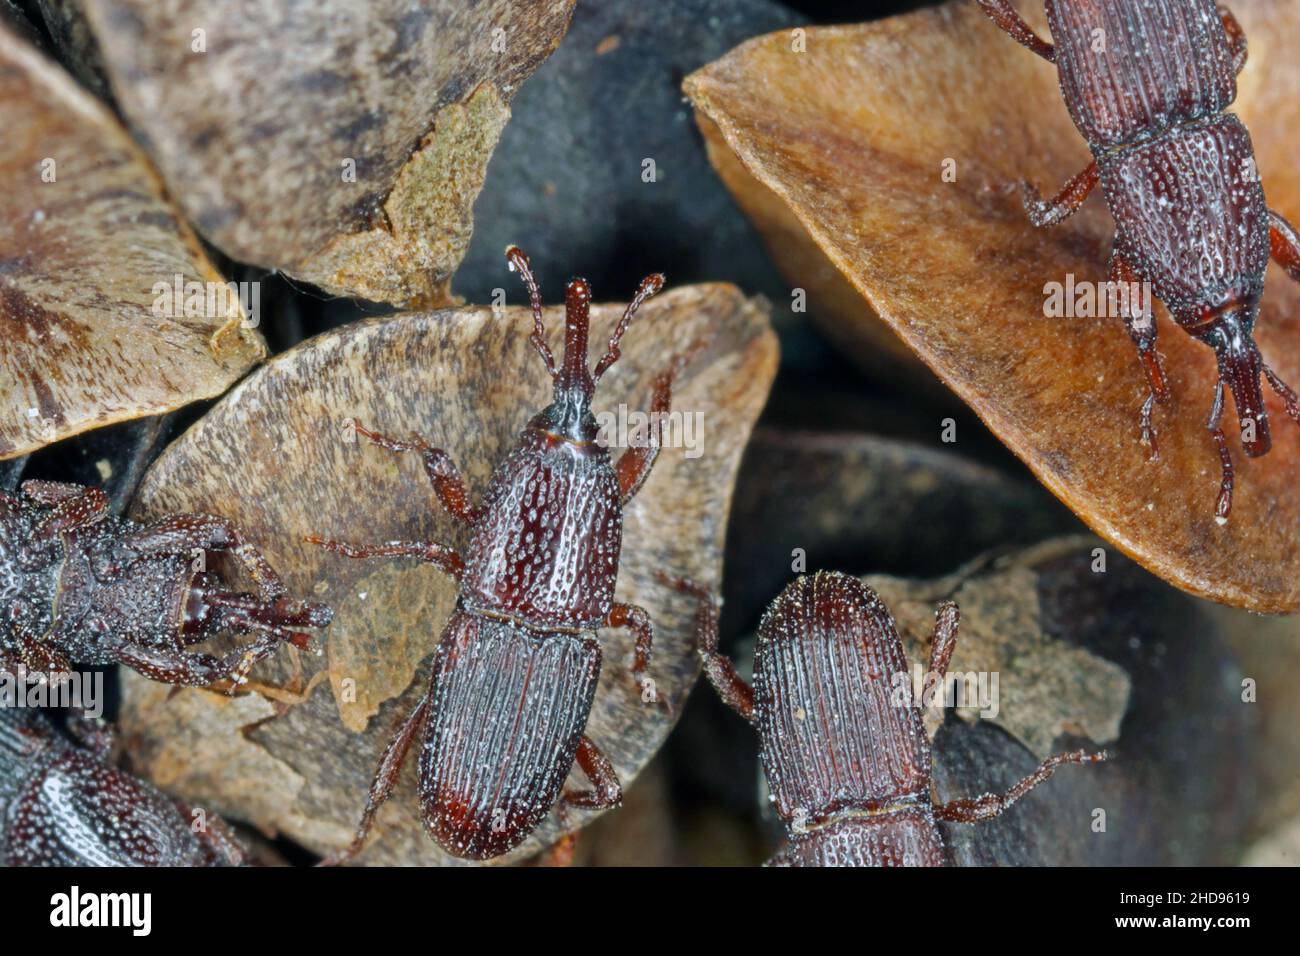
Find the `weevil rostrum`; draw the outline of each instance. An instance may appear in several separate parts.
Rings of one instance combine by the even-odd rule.
[[[387,451],[417,453],[440,504],[470,531],[465,555],[439,542],[398,542],[363,547],[311,536],[308,540],[349,558],[411,557],[426,561],[458,580],[458,603],[438,642],[429,689],[395,735],[380,761],[354,841],[324,862],[335,865],[356,855],[364,846],[412,745],[419,739],[419,789],[422,821],[430,837],[454,856],[480,860],[502,855],[520,844],[554,807],[600,809],[619,805],[623,794],[614,766],[585,732],[601,667],[601,647],[593,632],[604,627],[628,628],[636,635],[633,692],[653,702],[653,684],[646,684],[652,646],[652,623],[643,608],[613,600],[622,540],[622,510],[646,480],[657,457],[661,436],[625,450],[616,460],[600,441],[592,401],[598,381],[620,356],[619,343],[642,303],[663,288],[662,275],[647,276],[624,312],[594,370],[587,363],[591,287],[581,278],[567,283],[564,356],[558,367],[545,338],[540,293],[524,252],[511,246],[505,255],[528,289],[534,322],[530,340],[553,380],[553,401],[524,427],[513,450],[496,467],[481,501],[476,505],[449,454],[417,437],[399,441],[358,425],[356,432]],[[673,382],[692,352],[675,357],[654,382],[651,404],[660,422],[670,408]],[[575,760],[594,789],[560,793]]]
[[[1026,183],[1025,204],[1034,226],[1056,225],[1075,213],[1099,183],[1117,227],[1109,279],[1125,288],[1145,279],[1182,330],[1214,349],[1219,375],[1207,425],[1220,459],[1221,477],[1214,517],[1223,524],[1231,512],[1235,470],[1222,425],[1225,386],[1235,401],[1244,452],[1251,458],[1268,454],[1272,435],[1260,383],[1261,375],[1281,397],[1289,417],[1300,424],[1300,398],[1266,363],[1253,339],[1269,255],[1300,282],[1300,238],[1287,220],[1266,205],[1249,133],[1236,115],[1226,112],[1237,96],[1237,76],[1247,63],[1246,35],[1232,13],[1212,0],[1047,0],[1046,11],[1053,44],[1038,37],[1009,0],[976,0],[994,22],[1017,41],[1057,67],[1066,106],[1095,158],[1053,198],[1045,201]],[[1170,399],[1159,352],[1155,316],[1121,299],[1125,322],[1147,374],[1150,392],[1141,410],[1141,429],[1154,461],[1159,454],[1152,406]]]
[[[757,729],[762,761],[776,812],[787,828],[790,838],[768,865],[794,866],[945,866],[945,847],[937,821],[972,823],[996,817],[1066,763],[1084,764],[1105,760],[1107,754],[1078,751],[1053,756],[1003,794],[989,794],[937,805],[932,802],[930,747],[918,701],[897,701],[894,678],[907,672],[904,650],[891,615],[876,593],[856,578],[835,572],[821,572],[794,580],[766,611],[759,626],[752,687],[738,675],[732,663],[718,651],[718,604],[709,591],[686,579],[671,582],[699,601],[696,623],[698,649],[707,677],[726,704]],[[941,686],[956,645],[959,617],[957,605],[946,601],[937,611],[926,688]]]

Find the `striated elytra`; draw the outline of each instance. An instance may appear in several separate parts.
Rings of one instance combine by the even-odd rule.
[[[684,579],[672,583],[698,599],[697,637],[706,675],[725,703],[755,727],[760,739],[761,759],[777,814],[786,826],[790,838],[768,864],[788,866],[945,866],[947,859],[937,821],[976,822],[996,817],[1066,763],[1084,764],[1105,760],[1107,754],[1078,751],[1051,757],[1004,794],[991,794],[934,805],[931,794],[931,755],[919,701],[898,699],[899,676],[909,673],[903,647],[891,615],[874,591],[856,578],[836,572],[821,572],[794,580],[767,610],[759,626],[752,687],[739,677],[730,661],[718,652],[718,603],[706,589]],[[956,644],[959,614],[956,604],[945,601],[937,611],[926,691],[941,686]]]
[[[646,480],[658,455],[660,434],[641,447],[630,447],[615,461],[599,439],[591,404],[597,381],[619,357],[619,342],[641,304],[664,286],[661,274],[644,279],[593,370],[587,360],[591,289],[583,278],[567,284],[564,356],[558,367],[545,339],[539,290],[524,253],[512,245],[505,254],[528,288],[534,321],[531,341],[554,381],[554,400],[525,426],[514,449],[497,465],[481,503],[472,504],[460,473],[448,455],[419,438],[396,440],[357,425],[357,432],[390,452],[417,451],[440,504],[471,531],[466,556],[438,542],[392,542],[375,546],[356,546],[312,536],[308,540],[349,558],[416,557],[455,577],[460,595],[437,649],[429,690],[398,731],[381,759],[354,841],[323,862],[336,865],[360,853],[413,742],[420,739],[419,784],[422,819],[428,834],[447,852],[466,859],[489,859],[517,847],[557,804],[562,816],[570,808],[602,809],[619,805],[623,793],[612,763],[584,733],[601,666],[601,647],[590,632],[605,627],[626,627],[636,634],[634,674],[642,701],[656,702],[655,686],[647,679],[653,632],[648,614],[638,606],[613,601],[622,539],[622,510]],[[671,386],[691,352],[676,357],[655,381],[652,403],[659,427],[671,404]],[[595,788],[560,793],[575,760]]]
[[[1261,387],[1261,375],[1282,398],[1289,416],[1300,425],[1300,398],[1265,362],[1253,338],[1270,255],[1300,282],[1300,237],[1282,216],[1267,208],[1248,131],[1235,116],[1224,112],[1236,99],[1236,78],[1247,62],[1246,35],[1230,11],[1211,0],[1047,0],[1047,16],[1054,45],[1038,37],[1008,0],[976,0],[994,22],[1016,40],[1057,67],[1067,108],[1095,157],[1054,199],[1044,201],[1026,184],[1025,203],[1032,222],[1041,227],[1058,224],[1076,212],[1099,182],[1117,225],[1109,281],[1147,374],[1151,391],[1141,410],[1141,431],[1155,461],[1159,456],[1152,406],[1169,401],[1169,393],[1159,352],[1154,312],[1129,292],[1145,281],[1182,329],[1215,351],[1219,377],[1207,425],[1220,459],[1221,475],[1215,518],[1225,523],[1233,506],[1234,466],[1221,424],[1225,386],[1235,401],[1245,454],[1259,458],[1271,449],[1271,432]]]

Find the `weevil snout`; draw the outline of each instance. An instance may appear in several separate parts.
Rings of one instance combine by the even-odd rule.
[[[539,287],[531,270],[529,257],[516,246],[509,246],[505,252],[511,270],[519,273],[529,293],[534,320],[531,342],[545,364],[554,384],[554,402],[533,422],[548,432],[576,441],[584,442],[594,438],[595,423],[591,416],[590,408],[596,385],[602,376],[620,357],[619,343],[637,312],[645,300],[661,291],[666,281],[663,274],[655,273],[643,279],[610,338],[607,350],[592,370],[588,363],[590,311],[593,296],[590,283],[582,277],[571,278],[566,285],[565,296],[566,319],[563,362],[557,367],[552,353],[545,339]]]
[[[1246,310],[1233,310],[1223,314],[1215,325],[1203,336],[1203,340],[1213,348],[1217,356],[1220,380],[1231,392],[1238,414],[1242,446],[1248,457],[1261,457],[1271,450],[1271,432],[1261,386],[1263,361],[1251,333],[1251,316]]]

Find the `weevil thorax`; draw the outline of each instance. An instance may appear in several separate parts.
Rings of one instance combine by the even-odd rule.
[[[49,728],[41,726],[35,713],[29,710],[6,708],[0,711],[0,856],[3,856],[4,834],[14,801],[40,764],[42,755],[48,750],[50,742]]]
[[[944,844],[930,806],[900,810],[885,817],[848,818],[791,838],[767,864],[771,866],[794,867],[934,867],[947,865]]]
[[[63,865],[98,866],[198,865],[203,859],[202,849],[176,805],[152,787],[100,761],[94,754],[69,743],[45,720],[34,714],[0,714],[0,767],[12,758],[21,761],[25,774],[9,785],[12,791],[7,806],[0,790],[0,864],[15,866]]]
[[[889,611],[873,591],[853,576],[821,572],[792,582],[765,613],[760,625],[755,657],[754,710],[764,769],[778,815],[797,833],[848,819],[929,809],[930,751],[919,710],[911,705],[911,679],[902,645]]]
[[[565,350],[562,364],[554,374],[554,400],[525,426],[513,451],[496,468],[483,501],[483,513],[473,531],[462,588],[462,600],[468,609],[512,616],[538,628],[595,628],[606,617],[612,604],[621,547],[622,521],[619,486],[608,450],[598,442],[598,426],[591,407],[596,385],[587,361],[591,289],[584,279],[573,279],[566,288]]]
[[[1228,108],[1236,97],[1236,81],[1231,49],[1214,0],[1047,0],[1046,7],[1063,96],[1076,126],[1096,152],[1146,139],[1178,124],[1212,116]]]

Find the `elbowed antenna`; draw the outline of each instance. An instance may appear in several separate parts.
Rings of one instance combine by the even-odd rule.
[[[554,380],[556,370],[553,355],[545,339],[540,292],[535,277],[531,271],[529,258],[518,246],[512,245],[507,248],[505,253],[510,269],[520,274],[529,294],[534,323],[534,329],[530,337],[531,342],[543,360],[548,372]]]
[[[656,273],[643,279],[635,295],[626,308],[608,343],[608,349],[596,365],[594,372],[588,373],[587,358],[592,291],[587,280],[580,278],[571,279],[565,289],[566,320],[563,364],[557,369],[553,355],[545,339],[540,292],[526,254],[513,244],[505,251],[511,270],[519,272],[528,290],[534,319],[534,331],[529,339],[543,359],[557,389],[579,390],[589,398],[595,385],[620,356],[619,343],[640,307],[647,299],[661,291],[665,282],[664,274]]]
[[[620,340],[630,324],[631,320],[645,300],[661,291],[666,280],[662,273],[654,273],[642,280],[637,292],[627,307],[609,342],[607,351],[597,364],[593,377],[594,381],[598,382],[605,372],[617,361],[621,354],[618,347]]]

